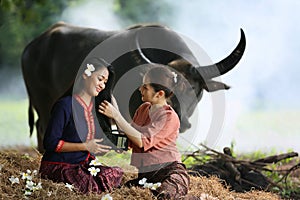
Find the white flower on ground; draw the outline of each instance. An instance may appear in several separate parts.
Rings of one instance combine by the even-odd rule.
[[[35,169],[32,173],[33,176],[37,175],[38,173],[37,169],[36,171]]]
[[[30,155],[27,153],[26,152],[23,156],[23,157],[28,159],[29,157],[30,159]]]
[[[144,178],[140,180],[139,181],[139,185],[144,185],[146,183],[147,179],[148,178]]]
[[[161,186],[161,184],[162,183],[158,182],[154,184],[153,184],[151,188],[149,189],[154,190],[155,190]]]
[[[139,185],[143,185],[144,188],[149,188],[147,189],[155,190],[162,185],[160,184],[162,183],[158,182],[153,184],[154,183],[147,183],[147,178],[142,178],[144,179],[139,180]]]
[[[102,196],[101,200],[113,200],[112,196],[109,195],[111,194],[107,194],[103,196]]]
[[[218,198],[210,196],[210,195],[206,193],[202,193],[200,197],[200,200],[220,200]]]
[[[66,183],[65,186],[67,188],[71,191],[73,191],[74,186],[68,183]]]
[[[32,180],[32,176],[30,175],[31,171],[30,170],[26,170],[28,171],[24,173],[24,172],[21,173],[23,181],[24,179],[28,180]]]
[[[43,183],[40,182],[31,189],[34,191],[42,189],[42,185],[41,184]]]
[[[91,64],[87,64],[87,68],[84,73],[88,76],[91,76],[91,74],[95,69],[93,65]]]
[[[52,195],[52,191],[48,191],[47,194],[48,198],[49,197]]]
[[[29,180],[27,180],[26,183],[26,188],[30,189],[28,190],[33,190],[34,186],[35,188],[35,183],[33,181]]]
[[[19,180],[20,179],[16,177],[16,178],[13,176],[12,175],[9,179],[9,181],[13,184],[17,183],[18,185],[20,183]]]
[[[97,166],[101,166],[102,164],[97,158],[96,159],[91,161],[89,165]]]
[[[33,193],[29,190],[25,190],[25,193],[23,193],[27,196],[31,195]]]
[[[96,176],[99,171],[100,173],[100,169],[99,168],[91,167],[87,170],[91,172],[89,173],[93,176]]]
[[[144,188],[149,188],[149,189],[153,187],[153,183],[145,183],[144,186]]]

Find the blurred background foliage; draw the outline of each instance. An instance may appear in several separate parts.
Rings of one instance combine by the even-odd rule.
[[[23,50],[30,41],[48,28],[48,27],[56,22],[61,20],[61,15],[66,8],[82,3],[86,0],[62,0],[58,1],[46,0],[0,0],[0,69],[5,68],[13,69],[20,68],[20,58]],[[112,0],[113,2],[115,15],[117,16],[124,27],[137,23],[150,22],[150,23],[160,21],[159,17],[171,14],[171,9],[168,8],[168,3],[165,1],[139,0]]]
[[[171,9],[170,2],[162,0],[161,1],[145,0],[114,0],[115,8],[114,10],[116,15],[120,17],[121,20],[122,18],[122,23],[126,26],[136,23],[152,23],[163,22],[166,17],[168,19],[168,23],[172,23],[172,19],[173,10]]]
[[[57,20],[57,16],[59,16],[67,5],[68,5],[69,1],[56,1],[40,0],[1,0],[0,15],[0,67],[7,67],[12,68],[19,67],[20,56],[24,48],[28,42],[43,31],[51,24]]]

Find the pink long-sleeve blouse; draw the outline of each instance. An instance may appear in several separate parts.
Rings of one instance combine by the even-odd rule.
[[[181,156],[176,145],[176,141],[179,133],[180,122],[178,116],[171,106],[167,105],[159,108],[153,112],[150,112],[151,104],[146,102],[141,105],[137,110],[135,114],[133,119],[132,126],[142,133],[143,148],[140,148],[132,144],[133,152],[131,159],[131,164],[139,168],[147,166],[177,161],[177,162],[181,162]]]

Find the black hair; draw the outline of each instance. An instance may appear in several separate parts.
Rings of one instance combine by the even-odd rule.
[[[84,60],[84,61],[80,67],[78,71],[77,75],[73,88],[73,93],[79,93],[83,86],[83,76],[82,76],[85,72],[86,68],[87,70],[87,65],[94,65],[92,66],[96,69],[94,71],[96,71],[102,68],[107,68],[110,73],[110,69],[108,69],[113,67],[103,59],[101,58],[96,57],[92,57]],[[109,79],[113,78],[112,77],[111,78],[109,74]],[[93,73],[93,71],[91,72]],[[107,84],[106,85],[107,87]]]
[[[83,83],[83,78],[82,76],[85,71],[87,68],[87,64],[91,64],[95,67],[95,71],[102,68],[106,68],[109,72],[108,80],[107,81],[105,85],[105,87],[95,98],[95,104],[94,102],[95,109],[95,113],[97,117],[99,123],[104,133],[105,132],[109,132],[111,131],[111,127],[110,118],[98,112],[98,108],[99,104],[105,100],[109,102],[111,102],[112,96],[112,91],[114,83],[115,75],[113,66],[105,61],[104,59],[95,57],[90,57],[92,58],[88,58],[84,61],[79,69],[76,79],[76,80],[72,86],[67,92],[66,94],[72,94],[73,90],[73,94],[78,92],[82,89]]]
[[[165,92],[165,97],[167,98],[172,97],[173,93],[179,82],[180,74],[176,74],[178,73],[174,71],[171,71],[168,66],[160,64],[150,64],[153,66],[146,72],[145,77],[146,77],[150,79],[150,86],[153,87],[155,92],[162,90]]]
[[[101,58],[93,57],[85,60],[82,64],[78,71],[77,76],[74,82],[72,82],[68,89],[65,92],[59,99],[60,99],[67,96],[71,96],[74,92],[78,92],[82,87],[83,82],[82,84],[83,79],[82,76],[84,72],[87,68],[87,64],[91,64],[95,67],[95,71],[103,67],[103,68],[106,67],[108,69],[109,73],[108,79],[104,89],[95,98],[95,105],[94,103],[97,118],[100,125],[104,133],[107,132],[111,132],[111,127],[110,118],[98,112],[97,112],[99,104],[103,101],[106,100],[111,103],[112,95],[112,91],[114,83],[115,75],[113,66],[108,63],[103,59]]]
[[[113,66],[109,65],[107,68],[109,72],[109,76],[108,80],[105,85],[105,89],[100,92],[95,98],[95,105],[96,115],[98,119],[100,125],[104,132],[111,132],[111,125],[110,118],[101,113],[98,112],[98,106],[105,100],[111,103],[112,101],[112,91],[114,83],[115,75],[114,71]]]

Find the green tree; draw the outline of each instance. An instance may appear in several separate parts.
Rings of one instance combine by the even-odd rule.
[[[26,44],[52,24],[56,22],[63,11],[68,5],[68,4],[73,1],[69,0],[60,1],[44,0],[0,0],[0,67],[7,66],[15,68],[20,66],[20,60],[21,54]]]
[[[66,7],[81,3],[89,0],[59,0],[55,1],[51,0],[0,0],[0,69],[5,66],[11,68],[20,68],[20,58],[23,50],[28,43],[51,25],[60,20],[62,13]],[[114,0],[114,12],[118,15],[125,26],[128,26],[137,23],[156,23],[167,24],[171,22],[172,11],[170,3],[165,0],[156,1],[150,0]]]

